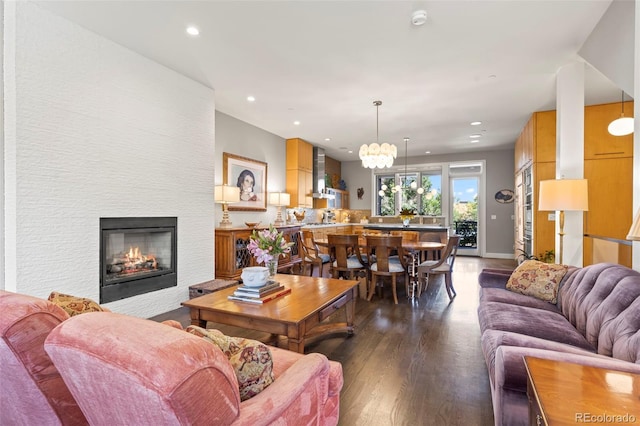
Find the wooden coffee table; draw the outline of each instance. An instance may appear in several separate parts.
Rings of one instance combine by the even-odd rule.
[[[352,336],[358,281],[352,280],[341,280],[330,278],[320,278],[294,275],[276,274],[276,280],[292,290],[290,294],[259,305],[228,300],[227,297],[235,291],[235,286],[183,302],[182,305],[190,308],[191,324],[204,327],[208,321],[286,336],[288,340],[288,350],[304,353],[305,340],[321,335],[345,332]],[[346,323],[335,323],[319,324],[344,306],[346,311]]]

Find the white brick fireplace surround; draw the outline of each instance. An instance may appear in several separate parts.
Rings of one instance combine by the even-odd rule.
[[[188,286],[211,279],[214,274],[214,127],[215,107],[213,90],[202,85],[28,2],[4,2],[4,79],[5,112],[4,121],[5,289],[44,298],[53,290],[99,300],[99,217],[174,216],[178,218],[178,286],[106,304],[113,311],[143,317],[148,317],[179,307],[180,302],[188,299]]]

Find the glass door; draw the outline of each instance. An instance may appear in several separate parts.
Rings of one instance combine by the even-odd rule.
[[[465,255],[476,256],[480,255],[479,244],[480,239],[479,214],[480,208],[479,204],[481,199],[480,194],[480,175],[482,172],[482,165],[478,164],[467,164],[463,165],[450,165],[450,172],[451,204],[450,213],[450,219],[451,229],[456,234],[461,236],[460,245],[458,251],[458,255]]]

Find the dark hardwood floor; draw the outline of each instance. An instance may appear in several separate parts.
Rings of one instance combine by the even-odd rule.
[[[459,256],[456,260],[453,277],[458,296],[450,303],[441,276],[433,276],[426,292],[417,300],[411,301],[406,296],[403,285],[399,286],[399,305],[394,305],[389,285],[385,286],[384,298],[374,297],[371,303],[361,299],[357,301],[355,335],[348,338],[343,335],[321,338],[306,345],[306,352],[318,352],[343,365],[344,384],[341,394],[340,425],[493,425],[493,417],[489,381],[480,345],[480,335],[476,312],[478,301],[477,275],[484,268],[512,268],[516,266],[514,261]],[[207,328],[217,328],[226,334],[264,340],[268,335],[234,327],[210,323]],[[152,318],[156,320],[174,319],[187,326],[190,322],[188,309],[180,308]],[[336,315],[338,321],[344,321],[344,316]]]

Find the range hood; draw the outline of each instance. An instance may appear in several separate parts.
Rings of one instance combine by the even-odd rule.
[[[325,186],[326,162],[325,152],[323,148],[313,146],[313,198],[318,199],[334,199],[336,195],[327,193]]]

